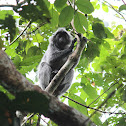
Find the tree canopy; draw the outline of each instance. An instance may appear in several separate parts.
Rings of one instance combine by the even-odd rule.
[[[63,96],[59,97],[62,102],[68,100],[68,105],[74,108],[93,121],[97,125],[109,126],[112,125],[125,126],[126,122],[126,54],[126,29],[124,24],[117,24],[118,18],[126,23],[125,15],[126,13],[126,3],[122,0],[119,1],[123,4],[120,6],[115,6],[104,0],[100,1],[96,0],[57,0],[52,4],[47,0],[23,0],[25,1],[16,0],[17,4],[15,5],[0,5],[0,7],[5,7],[0,9],[0,49],[5,51],[16,67],[17,70],[23,75],[31,82],[35,84],[38,82],[37,75],[37,67],[48,45],[48,40],[51,35],[55,32],[58,27],[64,27],[72,33],[73,37],[75,37],[75,32],[80,33],[88,39],[86,46],[81,56],[79,63],[75,69],[75,76],[74,81],[70,89]],[[100,14],[101,10],[107,13],[109,19],[110,10],[112,10],[117,14],[113,15],[117,18],[117,21],[112,22],[108,27],[103,20],[96,17],[92,14],[96,11]],[[0,101],[4,103],[0,105],[0,112],[4,108],[4,104],[7,100],[17,102],[15,97],[4,87],[0,86]],[[31,122],[28,120],[25,125],[33,124],[31,125],[36,126],[38,119],[36,115],[31,118]],[[54,126],[56,126],[55,122],[49,121],[48,124]],[[34,73],[31,78],[28,76],[31,72]],[[8,121],[3,116],[0,120]],[[0,84],[2,86],[2,81],[0,77]],[[44,111],[45,117],[47,112],[43,110]],[[41,100],[41,96],[37,96]],[[46,106],[46,101],[43,105]],[[32,104],[36,104],[34,101]],[[6,100],[2,99],[6,98]]]

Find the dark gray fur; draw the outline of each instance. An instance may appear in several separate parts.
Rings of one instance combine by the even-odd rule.
[[[39,82],[42,89],[45,90],[45,89],[48,85],[52,79],[59,70],[64,64],[67,60],[69,55],[71,54],[74,47],[75,39],[72,42],[72,37],[68,31],[67,31],[63,28],[59,28],[50,38],[49,40],[49,44],[47,49],[40,63],[38,68],[38,72]],[[66,92],[70,86],[71,85],[74,73],[74,71],[72,68],[66,75],[62,82],[56,90],[55,89],[54,95],[57,96],[58,96]]]

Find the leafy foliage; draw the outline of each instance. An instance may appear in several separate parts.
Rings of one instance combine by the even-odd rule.
[[[68,6],[64,8],[61,12],[59,18],[59,25],[61,26],[65,26],[69,24],[70,24],[70,23],[73,18],[74,13],[74,9],[70,6]],[[67,16],[67,21],[66,19]],[[69,13],[68,14],[68,12],[69,12]]]
[[[34,2],[30,0],[27,0],[27,4],[25,6],[25,4],[23,5],[22,3],[17,6],[13,8],[16,12],[20,14],[20,16],[22,16],[24,18],[29,20],[32,19],[32,21],[38,21],[36,20],[45,21],[49,18],[50,18],[49,12],[47,7],[44,1],[43,0],[39,1],[41,0],[35,0]]]
[[[91,4],[89,0],[77,0],[77,2],[75,3],[80,11],[86,14],[89,14],[93,12],[94,10],[94,8],[92,4]]]
[[[79,33],[84,33],[86,28],[87,30],[88,28],[88,23],[86,17],[82,14],[78,12],[76,12],[74,18],[74,25],[76,29]],[[85,26],[85,30],[84,28]]]
[[[126,6],[125,5],[121,5],[119,8],[119,11],[126,10]]]
[[[106,34],[104,30],[104,26],[103,28],[102,24],[98,23],[94,23],[92,26],[92,30],[93,30],[95,36],[100,39],[106,38]]]
[[[28,1],[21,2],[15,7],[11,10],[0,10],[0,30],[1,28],[0,48],[6,48],[5,52],[9,55],[19,72],[20,72],[30,80],[34,83],[37,83],[37,79],[36,75],[37,67],[48,45],[48,40],[54,31],[59,27],[66,27],[66,29],[70,31],[73,30],[72,24],[74,24],[74,28],[78,32],[82,33],[89,40],[83,52],[79,63],[76,68],[76,79],[73,84],[69,90],[65,95],[78,102],[85,105],[104,111],[113,112],[113,111],[122,113],[126,112],[126,47],[126,32],[125,28],[123,24],[118,25],[115,23],[111,24],[107,28],[102,20],[93,16],[92,13],[96,11],[100,14],[102,10],[108,14],[110,14],[109,9],[106,3],[102,3],[97,0],[91,2],[88,0],[75,0],[75,4],[73,0],[56,0],[53,5],[49,3],[48,0],[26,0]],[[96,125],[118,125],[125,126],[125,115],[121,114],[114,114],[114,116],[108,115],[107,119],[105,114],[98,112],[94,114],[95,110],[86,108],[72,101],[68,100],[68,104],[84,114],[85,115],[90,117],[92,121],[94,121]],[[29,111],[34,112],[39,112],[39,108],[37,111],[32,106],[37,106],[38,107],[37,103],[40,104],[39,100],[43,99],[44,97],[34,93],[35,92],[25,92],[20,94],[15,98],[4,89],[0,87],[1,94],[0,98],[2,102],[0,105],[0,110],[8,110],[15,111],[12,107],[8,108],[8,104],[12,104],[13,101],[16,106],[19,103],[24,101],[33,96],[33,102],[25,105],[23,109],[28,109],[27,105],[31,106]],[[119,13],[121,14],[125,13],[126,5],[120,5],[122,6],[114,8],[119,10],[118,16],[119,18]],[[17,37],[26,27],[28,29],[15,41]],[[7,118],[3,115],[0,115],[2,121],[7,122]],[[46,104],[42,102],[42,106],[44,105],[45,110],[42,111],[46,115]],[[33,116],[34,124],[36,124],[37,120],[37,116]],[[57,125],[50,121],[51,126]],[[67,100],[61,97],[62,102]],[[27,76],[32,73],[34,73],[31,77]],[[26,26],[30,20],[30,24],[28,27]],[[22,107],[21,105],[17,107]]]

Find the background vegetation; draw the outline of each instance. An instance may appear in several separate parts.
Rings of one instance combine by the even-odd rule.
[[[116,22],[111,24],[107,27],[102,20],[93,16],[93,12],[97,11],[99,14],[102,10],[106,12],[109,18],[111,8],[116,12],[116,18],[126,22],[124,15],[126,14],[126,3],[122,0],[122,7],[114,6],[104,0],[99,1],[97,0],[57,0],[52,4],[46,0],[25,0],[21,2],[17,0],[17,5],[1,5],[1,7],[0,14],[0,31],[1,35],[0,40],[0,48],[4,49],[13,62],[20,73],[27,77],[27,79],[36,84],[38,80],[37,79],[36,74],[32,74],[32,76],[29,76],[31,72],[36,73],[38,65],[48,45],[48,40],[54,31],[55,32],[58,27],[66,27],[67,30],[72,32],[74,36],[74,31],[76,31],[83,34],[88,40],[85,50],[84,50],[79,63],[75,70],[76,71],[75,78],[73,84],[69,90],[64,95],[74,100],[79,103],[76,103],[68,99],[68,105],[71,106],[90,118],[97,125],[109,126],[113,125],[124,126],[126,123],[126,30],[123,24],[117,25]],[[7,95],[10,99],[14,97],[10,94],[0,85],[0,91]],[[32,124],[36,126],[37,120],[37,116],[32,117]],[[61,101],[66,101],[64,97],[60,96]],[[72,20],[73,22],[75,28],[72,27],[71,22]],[[50,121],[49,124],[52,125],[57,125]],[[89,106],[98,110],[88,108]],[[5,7],[9,6],[9,9],[5,8]],[[82,106],[86,105],[87,107]]]

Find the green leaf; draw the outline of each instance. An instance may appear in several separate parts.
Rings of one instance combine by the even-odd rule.
[[[77,2],[75,3],[80,11],[81,11],[86,14],[89,14],[93,12],[94,11],[94,7],[93,6],[89,0],[77,0]]]
[[[57,8],[61,8],[66,4],[67,0],[55,0],[54,6]]]
[[[82,113],[82,114],[87,115],[87,108],[74,102],[70,100],[68,100],[69,105]],[[68,97],[84,105],[86,105],[85,101],[78,96],[73,94],[69,94],[69,96]]]
[[[89,63],[87,57],[81,57],[81,58],[78,65],[77,66],[79,71],[80,69],[83,73],[84,71],[87,67]]]
[[[123,98],[123,99],[126,104],[126,90],[125,91],[124,89]],[[125,90],[126,88],[126,87],[125,85]]]
[[[63,27],[69,24],[73,18],[74,13],[74,9],[70,6],[68,6],[64,8],[61,12],[59,18],[59,25]]]
[[[77,31],[77,32],[82,33],[84,33],[86,28],[87,30],[88,28],[88,23],[86,18],[85,15],[82,14],[78,12],[76,12],[74,18],[74,25]],[[85,26],[85,29],[84,28]]]
[[[98,94],[97,96],[97,92],[95,88],[91,86],[90,82],[86,77],[82,77],[81,82],[81,86],[82,84],[83,89],[89,97],[89,98],[93,99],[97,98]]]
[[[71,94],[76,93],[78,92],[78,88],[80,85],[81,84],[77,82],[73,84],[72,83],[71,89],[70,87],[69,91]]]
[[[37,46],[33,46],[29,48],[27,53],[26,57],[28,57],[36,55],[41,54],[41,53],[38,47]]]
[[[32,68],[37,68],[35,67],[39,64],[37,63],[32,64],[34,65],[25,66],[21,66],[21,70],[20,68],[19,72],[24,75],[32,70],[34,69]]]
[[[125,60],[126,58],[126,54],[123,54],[121,57],[122,60]]]
[[[106,38],[107,36],[105,32],[104,27],[102,24],[98,23],[94,23],[92,26],[92,28],[94,35],[100,39]]]
[[[0,35],[0,49],[2,49],[2,48],[4,45],[3,46],[3,42]]]
[[[107,5],[103,3],[102,5],[102,9],[106,12],[110,11],[109,10]]]
[[[42,56],[40,55],[35,55],[37,56],[33,56],[25,58],[20,64],[20,65],[24,66],[28,66],[36,63],[39,62]]]
[[[125,126],[126,122],[125,119],[126,121],[125,117],[126,118],[124,114],[122,117],[119,117],[118,126]]]
[[[13,11],[11,10],[1,10],[0,13],[1,17],[0,15],[0,22],[1,24],[1,20],[6,20],[4,19],[10,15],[13,15]]]
[[[105,33],[107,34],[107,38],[115,39],[114,38],[114,34],[112,34],[108,28],[104,27]]]
[[[59,17],[58,12],[53,9],[50,11],[50,12],[52,19],[51,17],[51,22],[52,26],[57,26],[58,24],[58,19]]]
[[[18,67],[21,61],[21,59],[19,55],[16,55],[14,58],[13,62],[16,67]]]
[[[5,52],[10,56],[11,56],[11,58],[15,57],[17,54],[16,55],[16,50],[15,50],[18,46],[19,42],[18,44],[18,41],[12,44],[13,45],[8,46]]]
[[[121,5],[119,8],[119,12],[123,10],[126,10],[126,5]]]
[[[27,4],[22,3],[18,4],[19,5],[13,8],[14,10],[15,11],[20,14],[23,18],[30,20],[32,19],[32,21],[43,22],[49,22],[50,14],[47,7],[47,1],[45,4],[44,0],[35,0],[36,3],[34,5],[33,2],[27,2]]]
[[[10,35],[10,41],[12,41],[14,39],[16,32],[15,19],[13,17],[13,11],[8,11],[2,10],[4,11],[0,11],[0,16],[1,14],[0,19],[0,29],[8,29],[8,31]]]
[[[93,118],[93,122],[98,125],[100,125],[98,126],[102,125],[101,119],[98,118],[101,116],[101,113],[96,113],[98,114],[94,114]]]
[[[87,48],[85,52],[85,55],[86,57],[89,61],[90,62],[97,56],[99,56],[100,51],[99,50],[99,46],[97,45],[98,41],[94,41],[96,42],[91,42],[87,44]]]

